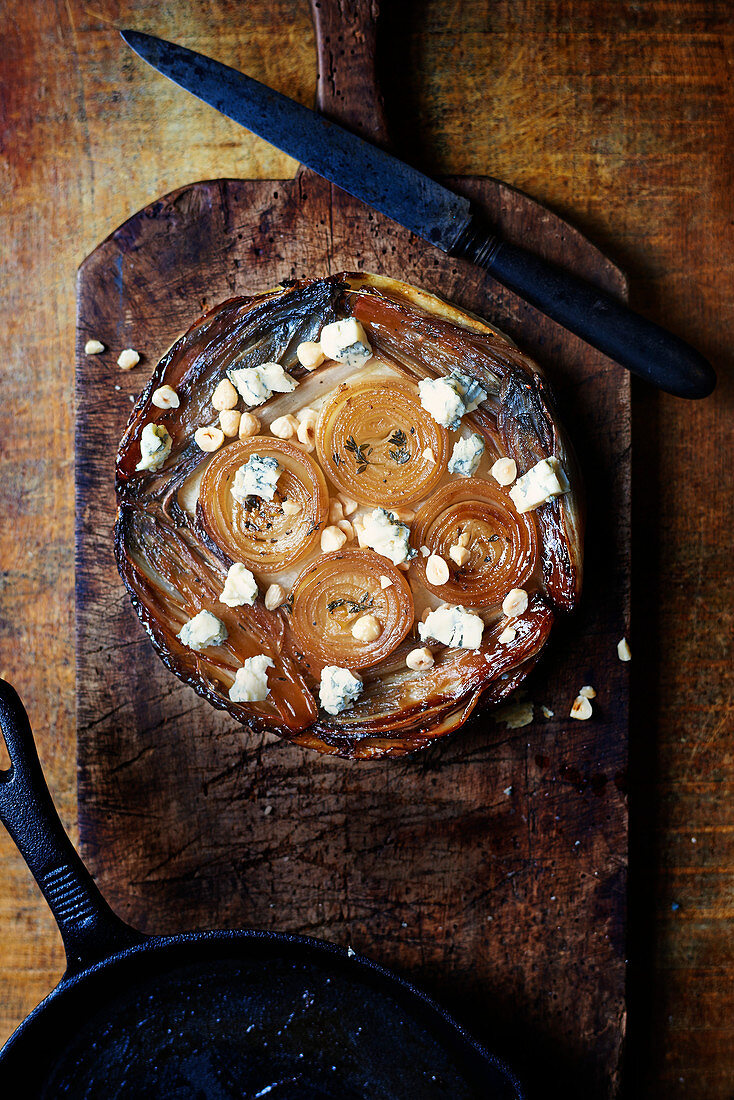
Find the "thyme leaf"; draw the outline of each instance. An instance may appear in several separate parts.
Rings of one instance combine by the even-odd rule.
[[[347,598],[338,598],[331,601],[327,604],[327,609],[331,614],[340,607],[345,607],[350,614],[357,615],[373,606],[373,600],[368,591],[365,591],[359,601]]]
[[[410,459],[411,456],[410,451],[407,447],[402,447],[398,449],[391,449],[389,452],[390,456],[397,464],[401,465],[407,463]]]
[[[396,429],[387,442],[398,448],[403,448],[407,440],[406,434],[400,429]]]
[[[361,474],[369,463],[369,456],[372,452],[373,448],[365,443],[358,445],[351,434],[345,442],[345,449],[349,452],[353,454],[357,466],[362,468],[356,471]]]

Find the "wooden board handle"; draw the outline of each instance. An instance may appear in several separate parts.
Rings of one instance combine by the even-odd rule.
[[[379,90],[376,71],[377,26],[380,10],[380,0],[311,0],[318,56],[317,108],[321,113],[374,143],[385,146],[389,143],[382,96]]]

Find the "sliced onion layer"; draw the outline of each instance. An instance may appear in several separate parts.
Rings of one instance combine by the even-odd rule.
[[[380,662],[396,648],[411,629],[415,617],[411,589],[403,574],[384,557],[366,549],[351,549],[322,555],[304,569],[294,584],[291,623],[292,629],[305,653],[324,663],[352,669],[368,668]],[[353,636],[351,628],[363,616],[374,616],[381,630],[376,638],[365,641]],[[392,583],[383,588],[383,576]]]
[[[340,490],[360,503],[393,507],[413,502],[427,496],[439,481],[446,468],[449,444],[448,434],[421,406],[417,386],[397,380],[383,379],[378,381],[340,386],[322,408],[316,430],[316,443],[319,459],[327,475]]]
[[[476,608],[488,607],[500,603],[510,589],[524,586],[532,576],[537,562],[537,531],[532,514],[519,515],[507,495],[484,480],[476,478],[463,478],[445,486],[433,495],[418,512],[411,530],[411,542],[416,549],[426,545],[432,554],[443,557],[451,569],[448,581],[438,586],[430,584],[426,575],[426,558],[418,554],[412,567],[422,583],[448,602]],[[450,554],[451,547],[464,544],[469,554],[469,560],[462,566],[456,565]]]
[[[289,566],[313,549],[328,515],[328,490],[322,473],[315,462],[298,445],[270,437],[254,437],[243,441],[230,444],[215,454],[202,478],[199,491],[199,518],[208,535],[234,561],[243,562],[255,570],[274,572]],[[237,470],[255,454],[276,459],[282,468],[272,502],[253,495],[242,504],[230,493]],[[298,513],[283,512],[282,505],[285,500],[299,507]]]

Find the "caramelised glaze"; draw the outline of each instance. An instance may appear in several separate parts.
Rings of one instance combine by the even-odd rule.
[[[571,610],[580,592],[582,531],[575,464],[555,419],[546,384],[531,362],[485,323],[405,284],[376,276],[346,275],[290,284],[269,294],[227,301],[201,318],[165,355],[134,410],[118,452],[116,549],[120,573],[154,645],[168,667],[204,697],[236,718],[320,751],[360,757],[405,754],[459,727],[480,702],[499,702],[525,677],[548,638],[555,609]],[[543,458],[556,458],[572,488],[522,515],[491,471],[498,460],[510,457],[522,476]],[[236,409],[215,410],[212,394],[228,374],[266,363],[281,365],[281,389],[256,407],[239,398]],[[304,342],[318,342],[323,326],[350,316],[360,322],[368,341],[307,371],[296,353]],[[319,681],[336,665],[362,680],[359,697],[338,713],[329,713],[319,701]],[[424,625],[427,614],[445,605],[460,606],[482,634],[475,648],[460,648],[461,631],[439,643],[435,617]],[[214,615],[226,629],[226,639],[194,649],[177,637],[183,626],[204,610]],[[260,593],[255,602],[229,606],[220,599],[234,562],[252,570]],[[279,478],[259,494],[239,492],[237,478],[251,458],[277,464]],[[167,430],[171,448],[157,469],[140,469],[143,429],[151,424]],[[250,684],[247,660],[262,654],[272,661],[258,699],[239,703],[235,677]],[[443,422],[439,398],[452,393],[434,382],[454,378],[459,371],[465,409],[459,420]],[[502,611],[503,599],[515,588],[528,595],[526,610],[510,619]],[[179,408],[160,409],[151,401],[155,390],[169,384],[179,397]],[[196,431],[221,425],[231,434],[204,433],[206,451],[194,439]],[[252,414],[241,440],[231,433],[245,412]],[[419,646],[423,650],[418,673],[405,660]]]

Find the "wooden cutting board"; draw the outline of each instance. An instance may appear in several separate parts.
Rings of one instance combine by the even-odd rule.
[[[305,170],[287,182],[220,180],[190,185],[158,200],[125,222],[85,260],[79,271],[77,353],[77,646],[79,825],[83,855],[114,909],[138,928],[161,933],[193,928],[240,925],[301,932],[345,944],[408,975],[435,995],[548,1095],[603,1097],[618,1092],[624,1018],[627,813],[628,666],[619,663],[615,646],[629,625],[629,379],[622,370],[540,315],[469,264],[449,259]],[[487,712],[450,742],[400,761],[356,763],[318,756],[266,736],[247,733],[179,683],[156,658],[116,573],[112,546],[114,454],[135,397],[161,354],[205,307],[231,295],[261,291],[287,278],[341,271],[366,269],[415,282],[493,320],[546,368],[557,391],[563,419],[579,452],[589,500],[585,591],[579,614],[555,627],[547,654],[520,696],[535,705],[533,723],[516,729]],[[374,82],[374,27],[367,3],[319,4],[320,108],[381,141],[385,132]],[[521,241],[624,298],[627,283],[619,270],[573,228],[519,192],[492,179],[455,179],[448,183],[474,200],[510,240]],[[593,719],[581,723],[568,718],[571,701],[584,683],[597,688]],[[120,350],[131,345],[144,355],[138,369],[124,374],[114,363]],[[90,336],[105,343],[106,353],[87,358],[82,349]]]

